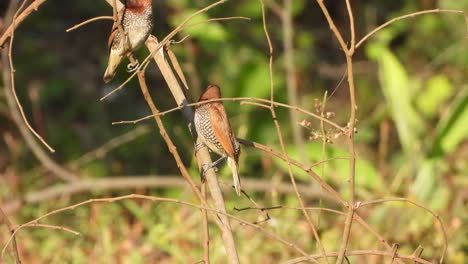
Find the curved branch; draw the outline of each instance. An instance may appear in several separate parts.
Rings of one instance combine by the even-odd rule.
[[[426,10],[412,13],[405,15],[400,16],[392,19],[379,26],[364,36],[356,45],[356,49],[360,47],[365,41],[377,32],[393,23],[404,19],[413,17],[426,14],[435,13],[455,13],[464,14],[465,16],[465,22],[468,30],[468,18],[465,12],[465,11],[458,10],[442,9],[433,9],[431,10]]]

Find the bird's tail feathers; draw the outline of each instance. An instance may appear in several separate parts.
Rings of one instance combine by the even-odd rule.
[[[103,77],[104,82],[107,83],[111,81],[114,77],[116,73],[117,68],[119,65],[123,57],[123,56],[112,50],[111,49],[109,56],[108,66]]]
[[[241,185],[240,181],[238,164],[237,163],[233,158],[229,157],[227,159],[227,163],[228,165],[231,169],[233,176],[233,181],[235,189],[236,192],[239,197],[241,193]]]

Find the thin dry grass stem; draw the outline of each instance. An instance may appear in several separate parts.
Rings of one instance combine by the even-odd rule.
[[[404,202],[409,203],[423,209],[432,215],[439,225],[442,232],[443,237],[444,241],[444,244],[441,257],[439,261],[439,263],[443,263],[444,257],[446,253],[448,245],[448,242],[446,230],[440,216],[433,211],[427,207],[423,205],[406,198],[382,198],[384,199],[379,199],[367,201],[359,202],[356,205],[356,209],[369,205],[385,203],[390,202]]]
[[[11,234],[11,244],[12,242],[11,251],[11,255],[12,255],[14,259],[16,264],[21,264],[21,260],[17,245],[15,236],[14,235],[14,228],[8,217],[5,213],[1,207],[0,208],[0,225],[3,223],[7,228],[9,233]],[[2,253],[2,257],[3,259],[3,255]]]
[[[8,7],[6,11],[5,19],[10,20],[15,14],[15,9],[17,14],[24,6],[24,2],[18,9],[19,2],[18,1],[10,0]],[[2,207],[3,207],[3,204],[0,204],[0,226],[5,225],[8,231],[11,235],[14,231],[13,225],[12,224],[8,216],[4,211]],[[21,259],[18,248],[17,244],[16,239],[13,235],[12,238],[12,245],[10,251],[13,258],[16,264],[21,264]],[[8,81],[4,80],[5,91],[7,88],[7,82]],[[6,70],[5,70],[3,75],[7,76]],[[2,54],[5,56],[6,52]],[[1,31],[4,28],[0,28]]]
[[[263,219],[259,219],[253,223],[257,224],[269,221],[271,218],[268,212],[270,209],[279,208],[279,206],[269,207],[260,206],[248,193],[243,190],[241,190],[242,194],[253,204],[253,207],[249,207],[239,208],[234,207],[234,210],[237,211],[251,210],[255,209],[263,213],[264,213],[264,215]]]
[[[396,22],[404,19],[411,18],[416,16],[434,13],[453,13],[464,14],[465,22],[468,31],[468,18],[466,12],[461,10],[441,9],[431,9],[433,10],[428,10],[420,11],[397,17],[390,20],[384,23],[373,30],[364,36],[356,45],[356,49],[360,47],[366,40],[382,29]],[[468,37],[468,33],[467,31],[467,35]]]
[[[191,178],[176,148],[168,134],[159,116],[155,116],[154,118],[159,128],[160,132],[176,162],[183,176],[191,186],[193,191],[201,203],[205,207],[209,207],[205,199]],[[229,259],[231,263],[239,263],[237,253],[227,217],[226,218],[213,214],[213,220],[223,232],[225,240],[225,246]],[[145,100],[150,108],[153,114],[157,114],[159,112],[154,103],[150,95],[145,79],[145,68],[136,71],[141,90]],[[173,75],[172,71],[168,65],[165,65],[165,72],[169,72]],[[132,64],[134,64],[135,60],[130,52],[129,58]],[[117,8],[115,4],[116,0],[114,0],[114,17],[116,17]],[[119,29],[123,33],[122,36],[126,35],[119,22]],[[225,212],[224,201],[222,201],[223,208],[218,207],[221,211]],[[151,54],[155,54],[155,50],[150,49]],[[226,239],[228,233],[230,235],[230,239]],[[214,200],[218,197],[214,196]],[[161,70],[162,66],[159,64]],[[183,90],[179,87],[180,90]]]
[[[327,192],[331,194],[334,199],[342,204],[346,203],[342,198],[338,192],[336,191],[322,179],[321,179],[319,175],[312,171],[312,168],[301,163],[279,152],[274,150],[270,147],[263,145],[259,143],[239,138],[236,139],[241,143],[246,146],[255,148],[267,153],[268,153],[281,159],[285,162],[289,160],[290,164],[291,164],[301,169],[307,173],[323,187]]]
[[[75,182],[56,185],[39,190],[30,192],[17,199],[10,200],[4,204],[3,209],[6,214],[11,214],[21,209],[22,204],[33,205],[47,201],[54,200],[79,194],[88,193],[141,189],[189,188],[187,181],[178,175],[127,175],[123,176],[116,175],[106,178],[98,178],[81,179]],[[248,187],[249,191],[263,193],[271,191],[272,188],[276,188],[277,192],[285,195],[295,192],[289,183],[282,183],[275,185],[270,181],[257,179],[244,175],[243,184]],[[299,184],[299,190],[304,191],[303,195],[308,198],[315,199],[319,197],[328,201],[333,201],[330,196],[316,191],[305,192],[311,186],[303,184]],[[231,184],[227,184],[222,186],[224,190],[232,190]]]
[[[291,164],[302,170],[311,176],[315,180],[330,194],[333,199],[341,204],[346,207],[347,203],[336,190],[329,185],[314,172],[312,171],[312,167],[308,167],[298,161],[288,158],[284,155],[276,151],[269,147],[256,142],[249,141],[244,139],[237,138],[241,144],[258,149],[265,152],[277,157],[285,161],[288,159]],[[377,238],[380,243],[388,250],[390,251],[392,250],[392,246],[388,244],[387,240],[384,238],[376,231],[364,220],[356,212],[353,217],[366,229]],[[401,260],[397,260],[397,262],[402,263]]]
[[[352,56],[354,53],[355,48],[356,44],[356,38],[353,12],[351,7],[350,0],[345,0],[349,19],[350,26],[351,41],[348,51],[349,56]]]
[[[277,134],[283,154],[286,158],[287,165],[290,178],[298,200],[308,224],[311,230],[312,231],[318,247],[323,255],[326,256],[326,252],[322,244],[316,228],[309,215],[305,208],[304,202],[298,189],[293,173],[291,164],[284,144],[283,137],[280,125],[277,119],[275,108],[273,104],[270,104],[270,109],[271,113],[276,129]],[[269,50],[269,71],[270,93],[270,99],[272,103],[274,100],[274,92],[273,69],[273,46],[269,34],[267,26],[266,19],[265,8],[263,0],[260,0],[261,7],[262,13],[262,18],[264,33],[268,43]],[[327,258],[325,258],[328,264],[329,263]]]
[[[262,108],[264,108],[269,110],[271,106],[272,105],[269,105],[261,103],[253,102],[246,101],[242,101],[241,100],[240,105],[251,105],[256,106]]]
[[[298,95],[298,89],[297,72],[294,57],[294,26],[293,21],[292,0],[284,0],[281,19],[283,38],[282,36],[284,51],[284,65],[286,72],[286,86],[288,97],[288,105],[300,106],[300,101]],[[299,116],[297,111],[288,111],[291,119],[290,123],[293,134],[294,143],[301,157],[305,162],[306,153],[303,134],[302,136],[302,128],[298,125],[300,122]]]
[[[20,112],[22,118],[26,126],[30,131],[44,146],[48,148],[50,152],[54,153],[55,151],[31,126],[24,112],[24,110],[18,98],[16,93],[15,82],[15,72],[13,60],[12,55],[12,51],[14,39],[14,30],[12,30],[10,34],[9,47],[8,52],[8,56],[10,72],[10,78],[11,90],[17,106]],[[12,25],[15,29],[16,19],[19,13],[26,1],[24,1],[18,12],[16,12],[12,19]]]
[[[196,16],[209,10],[210,9],[227,1],[228,0],[220,0],[216,2],[201,9],[187,17],[187,18],[172,31],[160,42],[158,44],[154,49],[140,64],[135,70],[135,72],[128,77],[124,82],[114,89],[101,98],[100,99],[101,102],[116,92],[122,89],[129,81],[135,77],[138,72],[146,69],[150,62],[150,59],[163,47],[178,33],[184,29],[189,21]],[[110,0],[105,0],[108,1]]]
[[[278,206],[264,207],[257,207],[259,206],[252,207],[234,208],[234,210],[238,211],[257,210],[263,211],[278,210],[284,209],[297,210],[302,210],[302,208],[279,205]],[[341,215],[346,215],[346,213],[333,209],[329,208],[319,207],[305,207],[304,209],[312,211],[323,211]]]
[[[11,243],[11,238],[24,228],[36,224],[40,221],[50,216],[63,212],[73,210],[82,206],[94,203],[112,203],[124,200],[134,199],[156,202],[164,202],[175,203],[199,209],[206,210],[218,215],[223,215],[236,221],[245,226],[248,226],[256,229],[263,233],[267,236],[295,250],[303,256],[308,256],[303,250],[293,243],[286,240],[274,233],[267,230],[261,226],[253,224],[240,218],[230,214],[218,211],[212,208],[200,206],[195,204],[177,199],[160,197],[135,194],[125,195],[116,197],[91,199],[65,207],[47,213],[33,220],[19,226],[15,229],[10,239],[4,247],[2,251],[4,252],[6,247]],[[317,261],[312,259],[313,262],[318,263]]]
[[[341,126],[330,120],[314,113],[298,107],[266,99],[254,97],[238,97],[230,98],[226,97],[226,98],[213,99],[200,102],[186,104],[175,107],[168,110],[159,112],[158,115],[162,116],[182,109],[189,106],[196,106],[212,102],[221,101],[232,101],[249,102],[249,101],[265,103],[257,106],[263,107],[267,104],[269,104],[268,108],[270,108],[272,103],[276,107],[281,107],[294,110],[299,112],[310,116],[322,121],[327,124],[341,131],[342,132],[346,132],[347,130]],[[148,119],[151,119],[155,115],[149,115],[135,120],[117,121],[112,123],[113,125],[122,124],[135,124]]]
[[[104,144],[95,149],[88,152],[84,154],[76,160],[71,161],[67,163],[67,166],[72,167],[77,167],[83,164],[88,163],[94,160],[103,158],[106,154],[115,149],[121,146],[134,140],[143,135],[147,134],[152,130],[146,125],[142,125],[135,128],[127,132],[117,136],[111,139]]]
[[[355,208],[354,195],[355,160],[354,137],[356,106],[355,90],[353,77],[353,63],[352,58],[356,49],[367,39],[381,29],[399,20],[415,16],[424,14],[442,12],[457,13],[461,13],[465,14],[465,20],[468,29],[468,20],[465,12],[458,10],[448,10],[438,9],[422,11],[413,13],[395,18],[381,25],[369,33],[356,44],[355,36],[354,19],[350,1],[346,0],[346,5],[350,22],[351,43],[349,48],[347,47],[341,34],[335,24],[322,0],[317,0],[318,3],[342,49],[346,56],[348,80],[350,95],[350,119],[348,123],[348,142],[349,152],[351,156],[350,163],[350,169],[349,186],[350,198],[347,205],[348,209],[348,214],[343,232],[343,237],[342,242],[336,263],[342,263],[346,253],[346,249],[353,220],[355,219],[354,212]],[[443,255],[441,258],[440,262],[442,262],[445,254],[445,250],[447,243],[445,242]],[[445,229],[442,227],[444,235],[444,239],[446,239]],[[440,220],[436,214],[433,214],[436,219]]]
[[[111,20],[115,19],[111,16],[99,16],[87,20],[73,26],[65,30],[66,32],[70,32],[83,26],[89,23],[100,20]]]
[[[160,117],[155,116],[155,120],[158,126],[160,133],[174,158],[181,173],[184,178],[189,184],[192,190],[200,201],[205,207],[209,207],[208,206],[196,184],[192,179],[179,154],[174,144],[168,134]],[[140,87],[143,95],[148,105],[153,113],[157,113],[158,111],[149,93],[148,87],[147,87],[145,79],[144,72],[138,72],[138,78],[140,83]],[[215,222],[219,225],[223,225],[219,222],[218,222],[216,217],[214,217]],[[133,59],[131,59],[131,60],[133,64]]]
[[[330,28],[336,37],[343,51],[347,51],[347,46],[341,34],[335,24],[329,13],[329,12],[324,3],[324,0],[316,0],[316,1],[321,9],[330,27]]]
[[[310,170],[314,167],[318,166],[330,161],[339,160],[349,160],[349,158],[341,157],[334,157],[330,158],[322,159],[321,160],[317,162],[312,164],[308,169]]]
[[[2,256],[4,253],[6,248],[10,243],[12,238],[20,231],[24,228],[38,224],[41,220],[53,215],[66,211],[73,210],[84,205],[95,203],[110,203],[122,200],[131,199],[139,199],[155,201],[168,202],[173,202],[191,206],[199,207],[190,203],[175,199],[154,197],[152,196],[139,195],[135,194],[126,195],[117,197],[109,198],[105,198],[91,199],[69,206],[54,210],[39,217],[33,220],[21,225],[14,229],[14,231],[10,238],[5,245],[2,250]]]
[[[175,55],[168,45],[166,45],[165,49],[168,56],[173,67],[179,78],[179,79],[187,90],[189,90],[189,87],[187,81],[180,65]],[[178,44],[182,42],[187,38],[190,36],[186,36],[176,43]]]
[[[11,115],[14,122],[18,128],[21,135],[24,139],[26,144],[44,167],[58,177],[65,181],[72,181],[76,180],[76,176],[59,165],[52,160],[35,139],[32,131],[28,128],[27,123],[23,117],[25,115],[20,112],[22,109],[20,104],[18,105],[18,99],[15,95],[14,80],[14,74],[13,63],[11,54],[14,32],[12,32],[12,38],[8,47],[2,51],[3,79],[6,101]],[[27,11],[31,6],[28,6],[23,13]],[[13,20],[13,15],[10,15],[11,19]],[[11,28],[15,28],[13,25],[16,23],[13,23]],[[18,10],[22,10],[21,6]],[[27,2],[23,2],[24,5]]]
[[[186,25],[185,28],[187,28],[210,22],[218,21],[235,20],[246,20],[251,21],[251,18],[247,17],[237,16],[232,16],[230,17],[223,17],[206,19],[206,20],[198,22],[191,24]]]
[[[11,37],[13,33],[14,35],[14,31],[33,11],[37,11],[40,5],[41,5],[47,0],[36,0],[33,2],[18,15],[17,16],[15,20],[15,23],[10,24],[10,25],[5,31],[0,38],[0,47],[1,47],[5,44],[9,37]],[[23,1],[22,5],[21,6],[18,10],[18,12],[22,10],[27,1]]]
[[[326,147],[327,141],[326,132],[325,128],[324,123],[321,119],[320,121],[320,130],[322,135],[321,138],[322,142],[321,157],[321,161],[327,160],[326,155]],[[327,91],[325,91],[320,109],[320,115],[323,119],[325,116],[325,111],[327,99]],[[320,167],[322,178],[325,174],[325,162],[320,162],[321,168]],[[321,210],[317,215],[317,224],[320,228],[320,222]],[[319,203],[320,207],[322,207],[322,201],[320,198]],[[323,191],[323,187],[321,187],[322,192]]]
[[[26,227],[38,227],[50,229],[54,230],[58,230],[70,233],[76,235],[81,235],[80,233],[76,231],[66,227],[62,226],[53,225],[43,224],[35,223],[32,223]]]
[[[175,100],[178,105],[186,105],[188,102],[183,89],[180,85],[173,71],[167,61],[162,50],[155,50],[160,45],[154,36],[150,36],[146,43],[147,47],[154,56],[153,58],[158,66]],[[221,235],[224,243],[229,263],[239,263],[237,251],[229,220],[229,218],[224,215],[218,215],[213,217],[221,231]],[[217,210],[226,213],[224,198],[220,188],[216,173],[211,169],[206,172],[205,175],[211,196],[214,201],[214,205]],[[191,108],[185,107],[187,108],[183,108],[183,113],[188,123],[189,129],[197,144],[201,144],[201,138],[196,137],[196,132],[193,128],[193,119],[194,115]],[[207,148],[200,148],[195,154],[200,171],[204,163],[209,165],[212,161]],[[158,112],[152,111],[153,115]],[[155,117],[155,119],[160,119],[160,117]],[[174,152],[177,150],[174,146]]]
[[[428,264],[432,264],[432,262],[424,260],[417,256],[413,255],[406,255],[394,254],[394,252],[381,251],[377,250],[351,250],[346,252],[346,256],[381,256],[385,257],[394,258],[399,261],[405,260],[406,261],[413,261],[413,263]],[[310,257],[316,259],[320,259],[324,256],[317,254],[311,255],[289,260],[290,261],[283,262],[283,264],[294,264],[308,261],[309,259],[306,257]],[[328,252],[327,258],[332,257],[338,257],[339,252]]]
[[[68,168],[72,171],[76,170],[82,165],[90,162],[97,159],[103,159],[108,153],[114,149],[127,143],[134,140],[139,137],[150,132],[150,128],[145,125],[139,126],[123,134],[116,136],[97,148],[88,152],[84,154],[80,157],[74,160],[68,161],[64,167]],[[42,164],[42,166],[38,166],[25,173],[25,175],[38,174],[42,174],[45,172],[45,168]],[[75,181],[78,185],[82,180],[79,181]],[[77,173],[73,174],[78,177]]]
[[[265,1],[271,11],[277,16],[282,19],[283,19],[284,12],[284,8],[274,0],[267,0]]]
[[[316,0],[326,18],[329,25],[340,45],[346,57],[348,82],[350,97],[350,117],[348,123],[348,132],[347,130],[348,138],[348,150],[350,155],[349,166],[349,176],[348,180],[349,186],[349,199],[347,204],[348,212],[343,230],[343,234],[338,256],[336,263],[339,264],[343,263],[345,257],[353,220],[354,219],[355,185],[355,162],[356,158],[355,153],[354,138],[356,117],[355,119],[357,105],[356,104],[353,69],[353,58],[355,47],[355,38],[354,19],[350,1],[346,0],[346,5],[350,22],[351,43],[349,49],[347,46],[341,34],[330,15],[328,10],[323,1],[324,0]]]
[[[203,209],[201,209],[202,216],[203,236],[203,258],[204,264],[209,264],[210,262],[210,238],[209,227],[207,210]],[[202,196],[205,201],[207,201],[206,184],[206,182],[202,182],[201,186],[201,190]]]

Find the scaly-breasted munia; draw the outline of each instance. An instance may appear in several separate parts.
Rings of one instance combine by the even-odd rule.
[[[153,19],[152,4],[151,0],[125,0],[125,7],[119,11],[118,18],[126,35],[126,39],[121,37],[120,31],[117,23],[114,23],[108,42],[108,46],[110,51],[108,65],[103,78],[106,83],[110,82],[114,77],[118,66],[128,51],[125,48],[129,46],[133,51],[139,48],[146,40],[152,31],[153,25]],[[128,41],[128,46],[127,46],[123,40]]]
[[[227,159],[227,163],[231,170],[233,175],[234,186],[237,194],[240,196],[241,188],[238,165],[238,160],[240,153],[240,145],[233,133],[231,126],[222,102],[216,101],[218,102],[211,102],[199,105],[195,107],[194,123],[198,135],[203,143],[212,151],[222,156],[221,158],[211,164],[205,164],[203,167],[203,174],[207,170],[214,167],[219,163],[225,159]],[[215,85],[209,85],[200,97],[199,102],[208,101],[206,100],[221,98],[220,88]]]

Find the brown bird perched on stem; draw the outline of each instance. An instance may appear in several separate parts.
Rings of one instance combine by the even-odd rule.
[[[211,102],[199,105],[195,107],[194,123],[198,135],[203,143],[212,151],[220,155],[222,157],[211,164],[204,164],[202,174],[211,168],[212,168],[227,158],[227,163],[231,170],[233,175],[234,186],[237,194],[240,196],[241,188],[238,165],[238,160],[240,153],[240,145],[233,133],[231,126],[222,102],[219,101],[215,102]],[[215,85],[209,85],[200,97],[198,102],[221,98],[220,88]],[[204,145],[196,145],[197,150]]]
[[[123,39],[118,25],[115,21],[108,41],[109,53],[109,58],[108,65],[103,78],[106,83],[110,82],[114,77],[118,66],[128,51],[126,47],[130,47],[131,51],[134,51],[140,47],[146,40],[152,31],[153,25],[153,19],[152,4],[151,0],[124,0],[124,8],[121,9],[118,14],[118,19],[121,24],[126,36]],[[129,70],[135,69],[139,64],[127,66]]]

